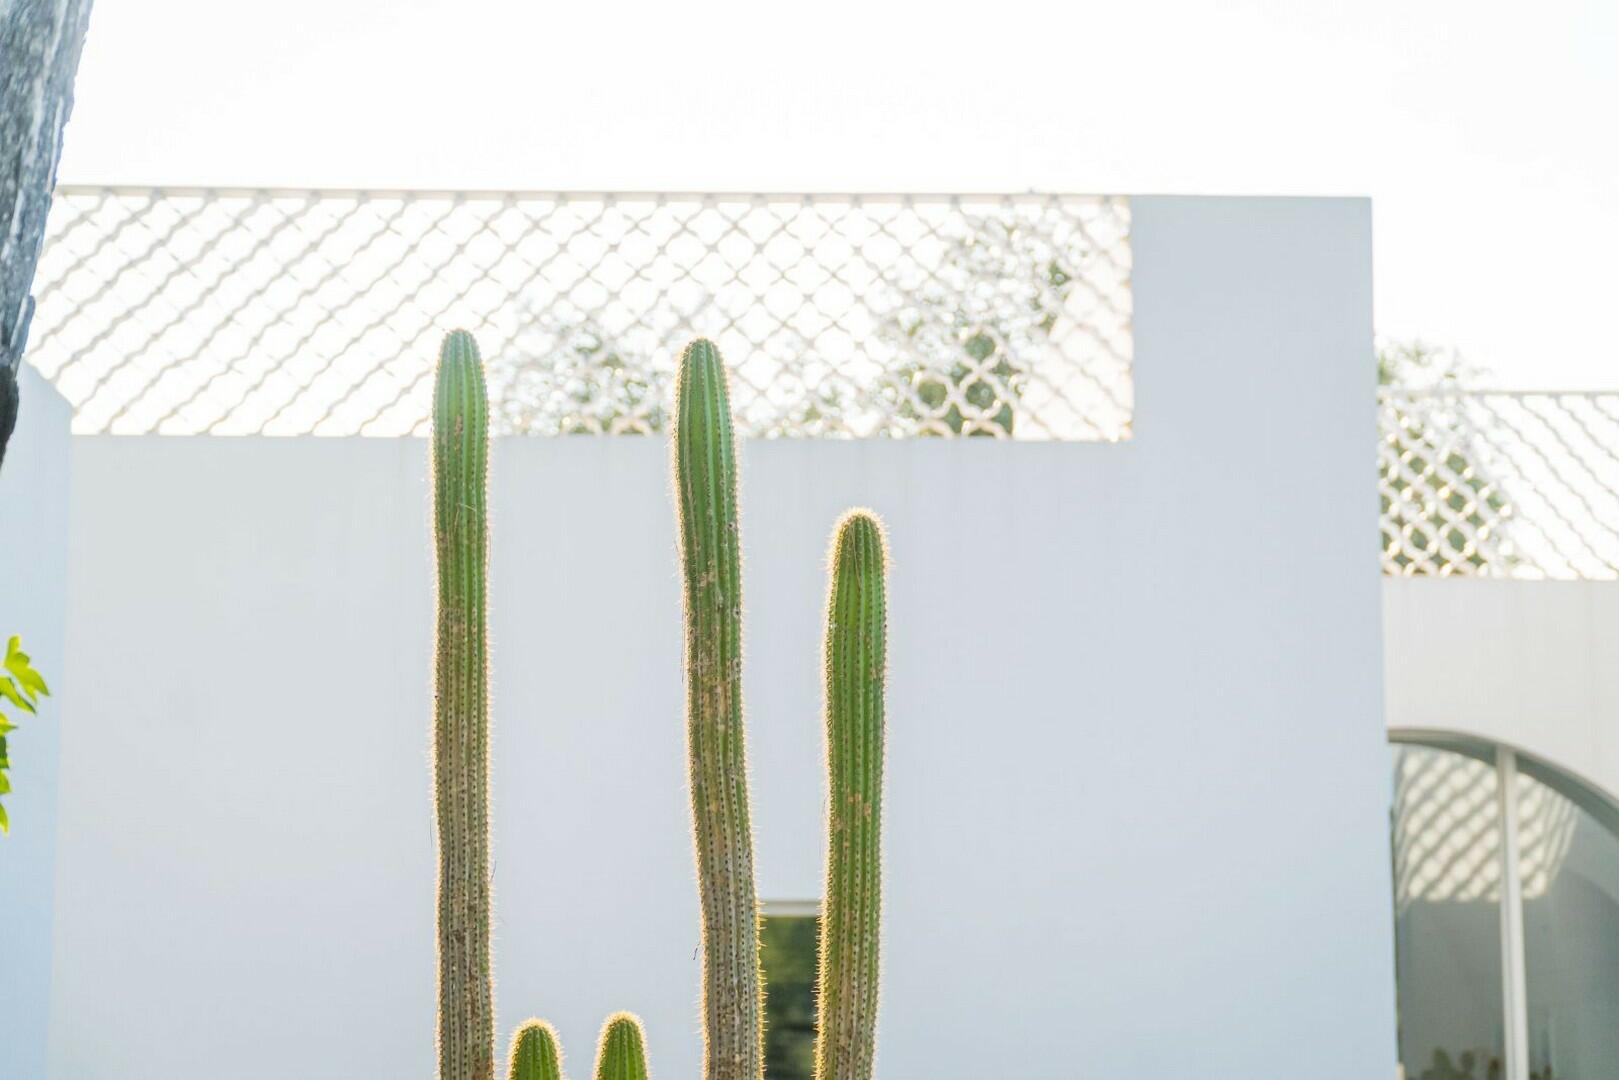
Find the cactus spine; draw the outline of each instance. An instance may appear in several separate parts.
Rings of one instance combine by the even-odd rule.
[[[434,766],[438,859],[438,1048],[440,1080],[493,1080],[494,1040],[493,990],[490,962],[490,882],[488,832],[489,775],[486,616],[488,405],[481,360],[473,337],[465,331],[453,331],[443,341],[437,373],[433,429],[434,512],[437,571]]]
[[[817,995],[819,1020],[814,1059],[817,1080],[872,1080],[878,1000],[881,891],[881,818],[885,733],[886,597],[886,543],[879,521],[868,511],[856,510],[844,515],[833,533],[825,644],[825,725],[829,795],[829,815],[824,908],[822,913]]]
[[[601,1032],[596,1059],[595,1080],[648,1080],[649,1073],[646,1061],[644,1034],[640,1020],[630,1012],[620,1012],[608,1018]]]
[[[532,1019],[523,1024],[514,1037],[510,1048],[508,1080],[562,1080],[560,1045],[554,1028],[544,1020]]]
[[[741,695],[741,612],[737,477],[726,375],[715,345],[699,338],[683,352],[677,381],[673,468],[679,511],[686,625],[685,660],[688,684],[686,711],[689,777],[702,921],[702,1015],[706,1080],[760,1080],[763,1074],[763,1018],[757,918]]]

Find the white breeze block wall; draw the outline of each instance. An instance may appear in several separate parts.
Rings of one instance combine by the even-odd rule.
[[[842,508],[866,503],[887,516],[893,547],[885,975],[878,1070],[887,1078],[1273,1076],[1304,1067],[1328,1080],[1388,1075],[1394,1047],[1375,492],[1369,205],[1351,200],[1135,199],[1136,437],[1124,445],[913,441],[747,443],[743,449],[748,714],[761,896],[783,901],[817,896],[822,849],[818,658],[826,535]],[[59,1080],[325,1080],[433,1075],[433,862],[428,757],[432,592],[424,441],[92,438],[77,443],[69,670],[76,672],[64,735],[50,1075]],[[494,450],[493,634],[498,1001],[502,1039],[531,1012],[557,1021],[577,1076],[585,1073],[602,1016],[629,1007],[645,1017],[657,1075],[697,1077],[698,926],[684,783],[680,608],[665,446],[631,437],[501,441]]]

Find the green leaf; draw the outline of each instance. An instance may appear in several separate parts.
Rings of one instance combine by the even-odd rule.
[[[30,658],[27,654],[20,651],[10,651],[2,662],[5,669],[20,677],[21,673],[31,669]]]
[[[9,793],[13,790],[8,777],[4,772],[0,772],[0,795]]]
[[[36,711],[31,699],[31,695],[27,696],[19,692],[16,686],[9,677],[0,677],[0,696],[9,700],[20,709],[27,713],[32,714]]]
[[[0,804],[0,833],[9,834],[9,821],[3,804]]]
[[[44,679],[36,670],[29,668],[18,677],[24,689],[37,696],[50,696],[50,691]]]
[[[42,676],[32,665],[31,657],[20,649],[20,639],[14,635],[8,642],[6,654],[0,665],[14,676],[17,682],[30,697],[36,695],[49,696],[49,690]]]

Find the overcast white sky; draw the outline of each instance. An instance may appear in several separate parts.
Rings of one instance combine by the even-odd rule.
[[[67,183],[616,189],[1024,191],[1351,194],[1375,199],[1378,329],[1458,347],[1503,386],[1619,387],[1619,0],[1141,0],[963,3],[498,3],[491,0],[280,0],[272,5],[193,0],[97,0],[60,176]]]

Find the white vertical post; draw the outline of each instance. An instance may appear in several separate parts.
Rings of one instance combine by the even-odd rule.
[[[1501,832],[1500,901],[1505,1069],[1505,1080],[1529,1080],[1526,955],[1525,950],[1519,850],[1516,753],[1501,747],[1497,752],[1499,815]]]

